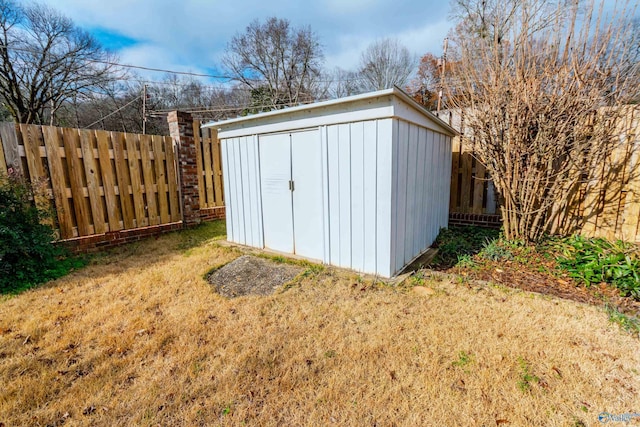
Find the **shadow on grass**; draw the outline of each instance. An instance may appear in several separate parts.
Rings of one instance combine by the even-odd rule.
[[[54,280],[74,273],[83,275],[86,266],[95,266],[121,264],[123,269],[138,268],[130,265],[134,256],[146,255],[142,261],[145,265],[161,263],[171,257],[181,254],[188,255],[190,251],[209,241],[224,239],[226,235],[226,228],[224,219],[203,223],[191,229],[176,231],[148,238],[113,248],[109,248],[97,253],[89,255],[80,255],[59,260],[58,266],[60,271],[51,280],[36,284],[13,289],[9,292],[0,292],[0,301],[13,297],[29,289],[46,288],[57,285]]]

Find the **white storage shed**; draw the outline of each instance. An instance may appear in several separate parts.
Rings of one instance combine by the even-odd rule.
[[[245,245],[299,255],[308,259],[391,278],[430,247],[441,228],[447,227],[451,168],[451,139],[456,131],[426,110],[400,89],[395,88],[375,92],[206,124],[217,129],[221,143],[228,240]]]

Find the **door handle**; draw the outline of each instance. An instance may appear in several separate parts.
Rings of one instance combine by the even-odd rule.
[[[289,189],[290,191],[294,191],[295,187],[294,182],[293,180],[289,180]]]

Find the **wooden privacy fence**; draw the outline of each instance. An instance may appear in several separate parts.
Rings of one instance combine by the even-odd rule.
[[[194,139],[196,150],[196,155],[200,208],[204,209],[224,206],[221,160],[221,151],[220,142],[217,136],[217,130],[210,128],[201,128],[201,122],[197,120],[193,120]]]
[[[640,106],[630,106],[619,126],[620,132],[620,139],[619,143],[591,180],[582,183],[573,195],[566,219],[575,232],[590,237],[603,237],[609,239],[620,239],[640,243]],[[450,218],[452,223],[487,223],[496,220],[500,214],[494,187],[484,166],[475,157],[468,144],[464,144],[462,138],[456,137],[453,141],[453,158],[450,201]],[[456,128],[460,129],[460,114],[446,112],[439,116]]]
[[[62,239],[66,239],[177,222],[181,220],[176,161],[171,137],[143,135],[95,130],[85,130],[21,124],[3,123],[0,127],[0,173],[6,173],[11,168],[23,174],[32,184],[36,192],[55,208],[55,219]]]
[[[0,174],[6,175],[10,171],[20,174],[30,181],[35,191],[37,204],[43,207],[51,207],[55,213],[54,223],[62,240],[81,238],[82,242],[75,247],[85,251],[106,244],[113,245],[212,219],[224,217],[224,205],[220,146],[215,129],[200,129],[200,122],[192,120],[190,115],[176,112],[168,118],[173,136],[145,135],[126,133],[7,123],[0,124]]]

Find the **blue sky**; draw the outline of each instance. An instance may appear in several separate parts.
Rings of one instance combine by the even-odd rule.
[[[80,26],[89,31],[106,46],[114,50],[120,57],[120,62],[142,66],[192,72],[215,73],[219,70],[220,59],[227,43],[233,35],[244,30],[252,20],[275,16],[289,19],[294,26],[309,25],[316,32],[324,50],[327,69],[337,66],[346,69],[355,68],[361,51],[371,42],[386,37],[396,37],[416,55],[432,52],[439,54],[443,40],[450,26],[447,20],[448,1],[404,0],[146,0],[41,0],[73,19]],[[140,72],[145,78],[158,79],[162,77],[160,73]]]

